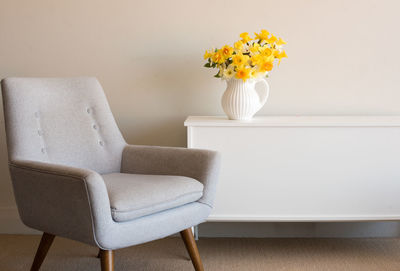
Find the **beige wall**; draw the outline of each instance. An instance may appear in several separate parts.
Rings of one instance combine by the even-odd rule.
[[[205,49],[235,41],[239,33],[244,31],[253,32],[265,28],[281,36],[288,41],[287,52],[289,56],[270,76],[271,93],[269,101],[259,114],[269,115],[290,114],[312,115],[325,114],[400,114],[399,70],[400,58],[400,37],[398,33],[400,1],[394,0],[322,0],[184,1],[173,0],[163,1],[107,0],[0,0],[0,78],[11,76],[60,76],[93,75],[99,78],[105,90],[118,123],[128,143],[185,146],[186,135],[183,122],[187,115],[209,115],[222,114],[220,98],[225,87],[224,83],[212,77],[215,72],[203,68],[202,56]],[[2,213],[12,212],[14,203],[7,167],[3,123],[1,123],[0,160],[0,222]]]

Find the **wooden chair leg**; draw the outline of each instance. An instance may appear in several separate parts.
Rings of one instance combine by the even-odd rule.
[[[112,250],[100,250],[99,255],[100,253],[101,259],[101,271],[114,271],[114,251]]]
[[[30,270],[33,271],[38,271],[40,268],[44,260],[53,241],[55,237],[56,236],[48,233],[43,233],[40,243],[38,248],[32,265]]]
[[[193,266],[196,271],[204,271],[204,268],[200,258],[199,252],[195,241],[194,238],[191,228],[189,228],[185,230],[180,232],[182,238],[192,261]]]

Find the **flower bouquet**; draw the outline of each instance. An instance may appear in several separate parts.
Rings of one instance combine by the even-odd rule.
[[[238,120],[250,120],[256,112],[261,109],[268,99],[269,93],[269,86],[265,78],[274,67],[276,62],[280,63],[283,58],[288,57],[282,47],[287,43],[281,38],[279,38],[262,29],[260,33],[255,33],[254,39],[246,32],[240,34],[240,40],[234,43],[233,47],[226,45],[219,49],[207,50],[204,55],[204,59],[208,61],[204,66],[208,68],[217,68],[218,72],[214,77],[221,78],[227,82],[227,88],[222,97],[222,106],[229,119]],[[262,83],[264,87],[263,91],[260,95],[256,92],[255,87],[256,83]]]
[[[250,78],[256,78],[265,76],[274,68],[274,62],[278,61],[278,65],[281,61],[281,59],[287,57],[286,53],[282,48],[286,43],[281,37],[279,39],[265,30],[261,30],[261,33],[255,33],[255,37],[253,38],[246,32],[240,34],[241,40],[234,43],[233,47],[226,45],[219,49],[207,50],[204,55],[204,59],[208,61],[204,66],[208,68],[219,68],[218,72],[215,77],[228,80],[234,77],[245,81]]]

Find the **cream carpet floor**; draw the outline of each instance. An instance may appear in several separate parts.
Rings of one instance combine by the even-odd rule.
[[[264,270],[283,271],[317,271],[334,270],[344,271],[348,270],[377,271],[395,271],[400,270],[400,239],[278,239],[202,238],[197,242],[206,271]],[[137,271],[148,270],[155,271],[164,270],[168,271],[193,270],[183,244],[180,238],[168,238],[125,249],[117,250],[115,254],[115,271],[123,271],[128,270]],[[100,270],[100,262],[96,257],[97,249],[93,247],[73,241],[56,237],[52,247],[42,267],[42,271],[51,270],[63,271],[76,270]],[[7,271],[28,270],[39,241],[40,236],[20,235],[0,235],[0,271]]]

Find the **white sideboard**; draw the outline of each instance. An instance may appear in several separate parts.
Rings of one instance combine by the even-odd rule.
[[[225,117],[191,116],[186,121],[189,148],[205,148],[219,151],[222,156],[222,164],[214,210],[207,221],[347,221],[400,220],[400,117],[384,116],[279,116],[257,117],[250,121],[231,121]]]

